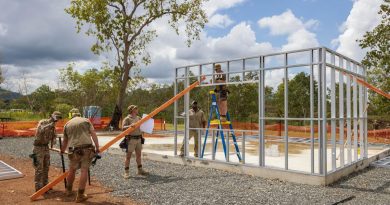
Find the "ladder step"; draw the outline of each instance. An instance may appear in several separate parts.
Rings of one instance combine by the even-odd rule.
[[[219,125],[220,124],[220,120],[216,119],[214,120],[212,120],[210,121],[210,125]],[[231,122],[229,121],[222,121],[221,124],[231,124]]]

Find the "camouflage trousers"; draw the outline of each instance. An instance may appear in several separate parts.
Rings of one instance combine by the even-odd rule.
[[[45,186],[48,182],[48,175],[50,163],[50,155],[48,146],[44,147],[34,146],[33,152],[36,156],[37,160],[37,162],[34,166],[35,170],[35,180],[34,178],[35,184],[35,189],[38,190]]]
[[[189,133],[189,140],[191,140],[191,138],[194,138],[194,156],[197,157],[198,157],[198,150],[199,146],[198,139],[199,141],[198,136],[198,131],[196,130],[190,130]],[[181,147],[180,152],[181,155],[184,154],[184,144],[185,140],[183,138],[183,142]]]

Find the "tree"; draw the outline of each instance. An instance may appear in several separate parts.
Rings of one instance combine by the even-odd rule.
[[[303,72],[298,72],[293,78],[288,81],[288,116],[295,118],[308,118],[310,115],[310,74]],[[278,117],[284,117],[284,97],[285,99],[284,92],[285,88],[284,87],[284,79],[283,83],[279,84],[279,85],[273,97],[269,94],[272,98],[271,102],[275,107],[276,112]],[[314,111],[316,111],[316,106],[318,103],[318,82],[313,81],[313,99]],[[267,90],[266,92],[266,98],[267,96]],[[302,124],[304,123],[302,120]]]
[[[150,63],[150,57],[145,48],[156,36],[156,30],[150,28],[150,24],[163,17],[170,17],[167,23],[179,34],[179,26],[181,22],[185,22],[185,31],[187,35],[187,44],[190,45],[193,40],[199,39],[199,35],[207,21],[206,15],[201,6],[204,0],[101,0],[72,0],[69,8],[65,9],[66,12],[76,19],[79,33],[85,23],[91,25],[85,34],[94,36],[98,39],[91,49],[95,54],[99,54],[100,52],[113,51],[116,57],[116,65],[113,70],[119,73],[117,81],[119,88],[115,108],[110,125],[117,129],[119,128],[119,121],[121,117],[126,90],[131,79],[129,75],[131,70],[137,66]]]
[[[33,109],[40,112],[45,116],[50,112],[53,110],[53,102],[55,98],[55,94],[54,91],[51,90],[49,86],[45,85],[43,85],[38,88],[32,93],[31,92],[31,97],[33,101],[34,106]]]
[[[60,80],[64,85],[65,89],[63,93],[59,93],[56,99],[56,103],[63,104],[67,104],[72,105],[81,109],[85,106],[94,105],[99,106],[103,108],[102,113],[105,116],[108,112],[112,113],[113,109],[110,109],[110,105],[115,104],[115,99],[117,95],[118,90],[118,84],[116,83],[117,75],[106,65],[99,69],[89,69],[81,74],[74,69],[71,63],[68,67],[60,70]],[[143,82],[143,78],[137,77],[132,80],[130,86],[129,84],[129,89],[132,89],[136,86],[141,82]]]
[[[376,86],[382,90],[386,92],[390,92],[390,0],[384,0],[384,3],[382,4],[378,13],[382,18],[381,23],[377,26],[371,31],[367,32],[359,42],[362,48],[368,48],[369,50],[366,55],[362,62],[368,69],[368,81]],[[370,109],[374,111],[373,115],[374,114],[390,115],[390,101],[382,96],[371,92],[370,99],[371,104]]]

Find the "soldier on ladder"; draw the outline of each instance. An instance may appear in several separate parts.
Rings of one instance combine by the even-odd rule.
[[[227,105],[227,96],[229,92],[226,85],[217,85],[214,91],[216,92],[218,96],[218,101],[217,99],[219,110],[220,108],[220,120],[222,121],[226,121]],[[226,83],[226,74],[224,74],[221,68],[221,66],[220,64],[216,64],[215,67],[215,74],[216,72],[215,79],[215,83]]]

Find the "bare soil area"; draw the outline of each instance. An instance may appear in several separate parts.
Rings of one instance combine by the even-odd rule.
[[[32,162],[29,160],[17,158],[1,154],[0,159],[1,160],[20,171],[25,175],[21,178],[0,181],[0,204],[8,205],[23,204],[41,204],[45,205],[58,204],[78,204],[74,202],[75,196],[71,197],[65,197],[65,192],[64,183],[57,184],[50,193],[45,195],[34,202],[31,202],[29,196],[35,192],[34,185],[34,170],[32,166]],[[112,190],[106,188],[93,178],[91,178],[91,186],[87,185],[86,192],[90,197],[87,201],[82,203],[83,204],[99,205],[100,204],[111,205],[116,204],[127,205],[140,204],[130,199],[122,197],[114,197],[109,194]],[[49,174],[49,181],[51,181],[62,173],[61,169],[51,166]],[[77,192],[78,180],[78,176],[76,176],[76,180],[74,184],[75,189]]]

